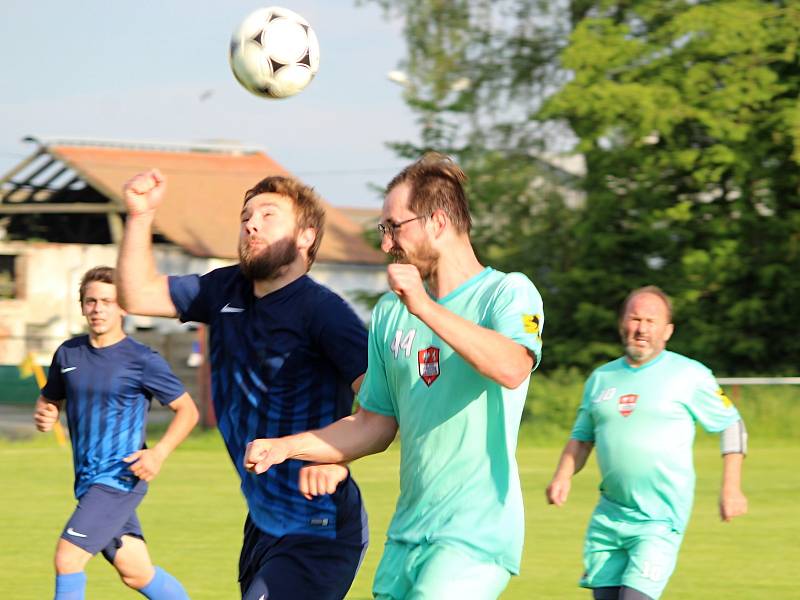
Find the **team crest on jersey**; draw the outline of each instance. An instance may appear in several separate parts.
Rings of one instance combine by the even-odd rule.
[[[418,352],[418,356],[419,374],[427,386],[431,386],[433,382],[437,379],[440,373],[439,352],[438,348],[432,346]]]
[[[627,394],[619,397],[618,403],[618,407],[620,414],[624,417],[628,417],[635,409],[638,397],[638,394]]]

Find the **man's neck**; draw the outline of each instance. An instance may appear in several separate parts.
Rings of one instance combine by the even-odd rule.
[[[292,283],[307,273],[306,266],[304,262],[295,261],[280,270],[276,276],[272,278],[253,281],[253,293],[256,298],[261,298],[282,288]]]
[[[431,294],[438,299],[443,298],[467,281],[481,272],[485,268],[478,260],[470,243],[466,242],[456,245],[441,254],[432,276],[427,279],[426,283]]]
[[[97,334],[89,333],[89,342],[92,347],[97,348],[104,348],[115,344],[124,339],[127,336],[123,330],[117,330],[115,331],[111,331],[101,334]]]

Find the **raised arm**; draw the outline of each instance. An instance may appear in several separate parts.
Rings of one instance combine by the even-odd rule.
[[[150,481],[158,474],[163,463],[176,447],[187,437],[198,421],[199,414],[196,406],[189,393],[185,393],[167,405],[175,414],[162,438],[152,448],[142,449],[126,457],[124,461],[128,463],[132,463],[130,469],[137,477],[146,481]]]
[[[128,213],[124,233],[119,252],[117,267],[117,286],[119,303],[127,311],[134,314],[153,316],[176,317],[177,312],[170,296],[166,276],[157,272],[152,247],[152,225],[157,208],[162,203],[166,187],[166,180],[160,172],[155,169],[135,176],[124,185],[123,195]]]
[[[570,439],[563,450],[555,473],[546,490],[547,503],[562,506],[567,500],[571,487],[571,478],[583,468],[593,448],[593,443],[574,439]]]
[[[392,443],[397,431],[397,423],[394,418],[382,415],[361,408],[354,414],[341,419],[322,429],[271,439],[264,438],[253,440],[248,444],[244,459],[244,465],[246,469],[258,474],[265,472],[273,465],[281,463],[288,459],[298,459],[322,463],[342,463],[385,450]]]
[[[425,290],[418,270],[415,266],[408,264],[393,264],[388,266],[388,277],[390,287],[406,305],[409,311],[420,319],[480,374],[507,388],[515,389],[525,381],[535,364],[534,355],[529,349],[496,331],[478,325],[461,317],[432,300]]]

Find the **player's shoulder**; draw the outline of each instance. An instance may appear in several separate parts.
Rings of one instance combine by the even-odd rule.
[[[696,383],[707,383],[713,379],[713,385],[716,385],[712,370],[700,361],[672,351],[665,351],[668,362],[667,366],[673,376],[686,381],[692,381]]]
[[[711,371],[706,365],[699,361],[673,351],[665,350],[665,358],[670,362],[670,368],[679,368],[689,372],[704,374],[710,373]]]
[[[528,276],[521,272],[512,272],[506,273],[489,267],[483,281],[483,285],[490,289],[495,297],[506,296],[520,296],[533,297],[537,299],[541,302],[541,296],[537,288]]]
[[[612,376],[622,371],[626,371],[625,361],[625,357],[619,357],[617,358],[602,364],[596,367],[589,376],[589,380]]]

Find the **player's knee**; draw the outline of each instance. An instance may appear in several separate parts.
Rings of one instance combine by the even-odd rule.
[[[83,557],[72,552],[61,550],[60,549],[56,551],[54,559],[54,566],[57,574],[61,575],[64,574],[77,573],[83,571],[86,561]]]
[[[122,581],[125,585],[135,590],[137,590],[146,587],[151,580],[153,575],[152,573],[124,573],[120,572],[119,574]]]

